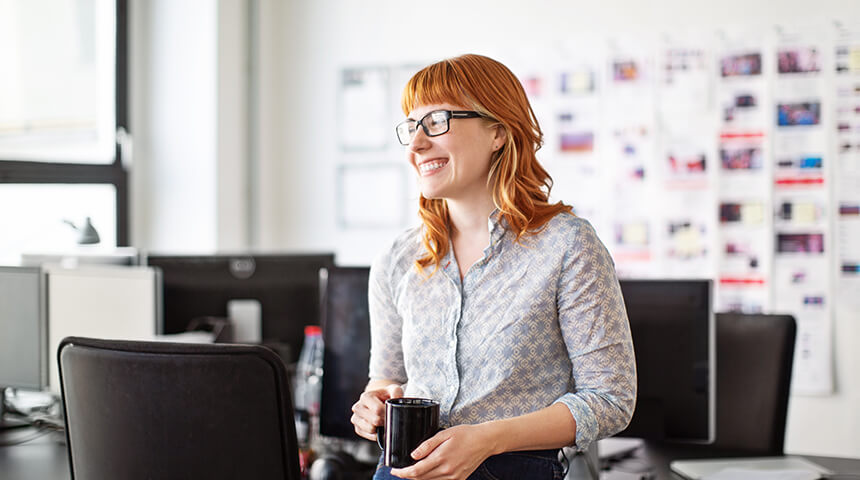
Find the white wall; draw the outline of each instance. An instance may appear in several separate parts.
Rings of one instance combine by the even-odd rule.
[[[204,252],[241,249],[249,245],[248,219],[249,203],[248,168],[249,136],[248,39],[249,31],[247,2],[225,0],[218,2],[190,0],[154,0],[145,2],[131,2],[130,51],[131,130],[134,138],[134,166],[132,180],[132,244],[141,249],[174,252]]]
[[[336,225],[334,173],[339,153],[335,139],[337,76],[341,67],[425,63],[468,52],[490,55],[504,62],[522,46],[550,45],[568,38],[580,39],[584,49],[612,34],[633,33],[653,34],[680,30],[701,31],[736,25],[767,27],[777,24],[802,25],[813,16],[844,20],[860,18],[860,3],[853,0],[816,1],[790,0],[779,2],[728,0],[713,2],[669,0],[639,1],[465,1],[439,0],[431,5],[390,0],[251,0],[259,10],[259,23],[253,37],[259,45],[255,91],[258,101],[250,111],[259,127],[232,142],[215,141],[230,125],[215,116],[226,111],[241,112],[254,97],[234,96],[224,82],[231,77],[237,85],[244,81],[224,65],[241,65],[242,51],[225,50],[224,38],[240,39],[248,10],[229,3],[158,0],[132,3],[138,56],[133,56],[132,89],[136,160],[134,178],[133,237],[137,247],[198,250],[247,247],[310,251],[335,250],[341,263],[368,264],[398,232],[390,229],[341,232]],[[837,395],[818,398],[791,398],[786,448],[788,452],[860,457],[860,347],[860,319],[855,311],[838,308],[835,330]],[[256,142],[253,169],[243,155],[248,141]],[[253,192],[242,191],[247,174],[252,180]]]
[[[216,54],[217,10],[213,2],[175,1],[159,0],[150,2],[131,2],[130,63],[131,116],[130,128],[134,137],[134,161],[132,185],[132,242],[136,247],[177,250],[210,250],[215,248],[217,228],[216,163]]]

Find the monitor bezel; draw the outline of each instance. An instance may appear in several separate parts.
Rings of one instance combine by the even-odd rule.
[[[359,274],[367,274],[369,284],[369,272],[370,268],[365,266],[337,266],[320,270],[320,324],[322,328],[324,341],[327,336],[332,333],[327,329],[328,319],[328,303],[331,297],[328,282],[331,273],[346,272]],[[331,377],[326,378],[326,372],[331,370],[326,368],[325,359],[328,358],[324,353],[323,378],[320,405],[320,434],[328,438],[336,438],[346,440],[362,441],[361,438],[354,434],[354,430],[349,434],[344,433],[332,435],[332,430],[325,430],[326,425],[323,419],[324,413],[327,411],[323,407],[326,397],[326,387],[330,382]],[[369,379],[367,375],[362,379],[365,386]],[[369,368],[369,361],[364,363],[365,369]],[[368,332],[368,339],[370,326],[369,323],[365,327]],[[351,402],[358,401],[357,395]],[[368,347],[368,360],[370,354]],[[368,292],[364,292],[366,298]]]
[[[314,262],[319,263],[319,268],[334,266],[335,256],[333,252],[250,252],[192,253],[179,253],[147,252],[141,257],[144,264],[161,270],[162,292],[160,299],[160,321],[158,327],[158,334],[180,333],[176,331],[176,319],[168,318],[171,309],[168,308],[169,296],[168,290],[175,287],[170,270],[175,266],[190,270],[198,263],[204,269],[225,265],[229,273],[235,277],[235,273],[230,270],[230,262],[252,260],[256,271],[260,263],[268,264],[283,263],[285,268],[292,262],[310,263]],[[276,349],[288,365],[297,361],[302,342],[301,329],[306,325],[319,325],[318,299],[314,299],[315,318],[311,318],[301,322],[300,328],[294,328],[287,336],[291,338],[269,338],[262,336],[262,343]],[[318,289],[318,269],[300,283],[312,282],[314,287]],[[261,333],[266,331],[266,318],[261,316]],[[228,291],[235,287],[212,288],[211,291]],[[282,345],[289,345],[289,350],[281,350]],[[271,289],[263,289],[266,293],[271,293]],[[236,288],[240,279],[236,277]],[[247,297],[237,297],[233,299],[243,299]],[[227,304],[224,308],[226,317]]]
[[[7,388],[38,391],[43,391],[49,387],[49,358],[51,358],[48,348],[47,297],[46,279],[45,268],[38,266],[0,266],[0,272],[32,274],[36,275],[38,279],[38,311],[37,316],[38,328],[38,355],[39,360],[38,371],[39,380],[35,383],[25,385],[21,384],[4,383],[0,382],[0,392]]]
[[[653,283],[663,286],[674,284],[687,283],[699,284],[706,289],[707,295],[706,301],[708,314],[707,319],[708,372],[707,383],[708,387],[707,402],[707,424],[708,430],[706,438],[681,438],[665,436],[659,439],[645,437],[646,440],[654,440],[669,443],[698,444],[704,445],[711,444],[716,440],[717,391],[716,393],[717,368],[716,331],[716,316],[714,308],[714,283],[712,279],[700,278],[681,279],[675,278],[620,278],[619,283],[619,289],[623,283],[634,283],[638,284]],[[623,429],[617,436],[634,436],[625,434]],[[625,299],[625,309],[627,303]]]

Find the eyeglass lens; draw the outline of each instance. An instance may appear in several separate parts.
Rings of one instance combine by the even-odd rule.
[[[426,135],[431,137],[441,135],[447,132],[449,127],[450,112],[443,110],[437,110],[429,113],[417,121],[413,120],[408,120],[398,125],[396,130],[399,141],[404,145],[409,145],[417,132],[418,124],[422,127]]]

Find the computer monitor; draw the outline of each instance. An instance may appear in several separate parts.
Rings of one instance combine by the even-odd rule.
[[[87,265],[110,265],[133,266],[140,264],[139,252],[135,247],[95,248],[89,248],[83,246],[75,250],[48,252],[50,251],[25,252],[21,254],[21,264],[25,266],[36,266],[56,264],[70,268]]]
[[[289,362],[297,362],[304,336],[304,325],[319,325],[319,269],[334,266],[334,253],[319,254],[283,254],[181,255],[150,254],[146,256],[146,264],[161,269],[163,282],[163,322],[160,333],[171,334],[185,332],[194,319],[209,317],[228,318],[228,306],[235,301],[257,301],[262,343],[275,342],[289,346],[289,354],[279,348],[279,353]]]
[[[368,368],[370,353],[370,333],[368,299],[368,287],[369,267],[340,267],[324,269],[320,273],[321,309],[321,322],[324,344],[323,379],[320,406],[320,435],[352,440],[358,440],[351,422],[351,407],[357,400],[368,382]]]
[[[714,314],[711,308],[711,280],[621,280],[620,284],[631,328],[638,375],[638,392],[636,408],[631,423],[619,436],[638,437],[646,439],[671,442],[710,443],[714,441],[716,408],[715,395],[716,363]]]
[[[7,388],[17,389],[40,390],[47,385],[46,325],[45,321],[43,276],[40,268],[30,267],[0,267],[0,427],[11,424],[11,419],[5,418],[5,392]]]
[[[160,276],[156,269],[138,266],[84,266],[76,268],[66,268],[58,266],[47,266],[45,270],[48,336],[49,385],[51,392],[59,395],[60,389],[57,361],[57,350],[62,339],[68,336],[90,337],[121,340],[154,340],[156,336],[156,327],[159,321]]]

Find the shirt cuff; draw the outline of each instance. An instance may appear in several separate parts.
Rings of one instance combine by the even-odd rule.
[[[577,451],[583,451],[587,450],[593,441],[597,439],[598,429],[597,419],[593,411],[583,399],[572,393],[568,393],[558,399],[555,403],[562,403],[569,409],[576,423],[576,430],[575,447]]]

